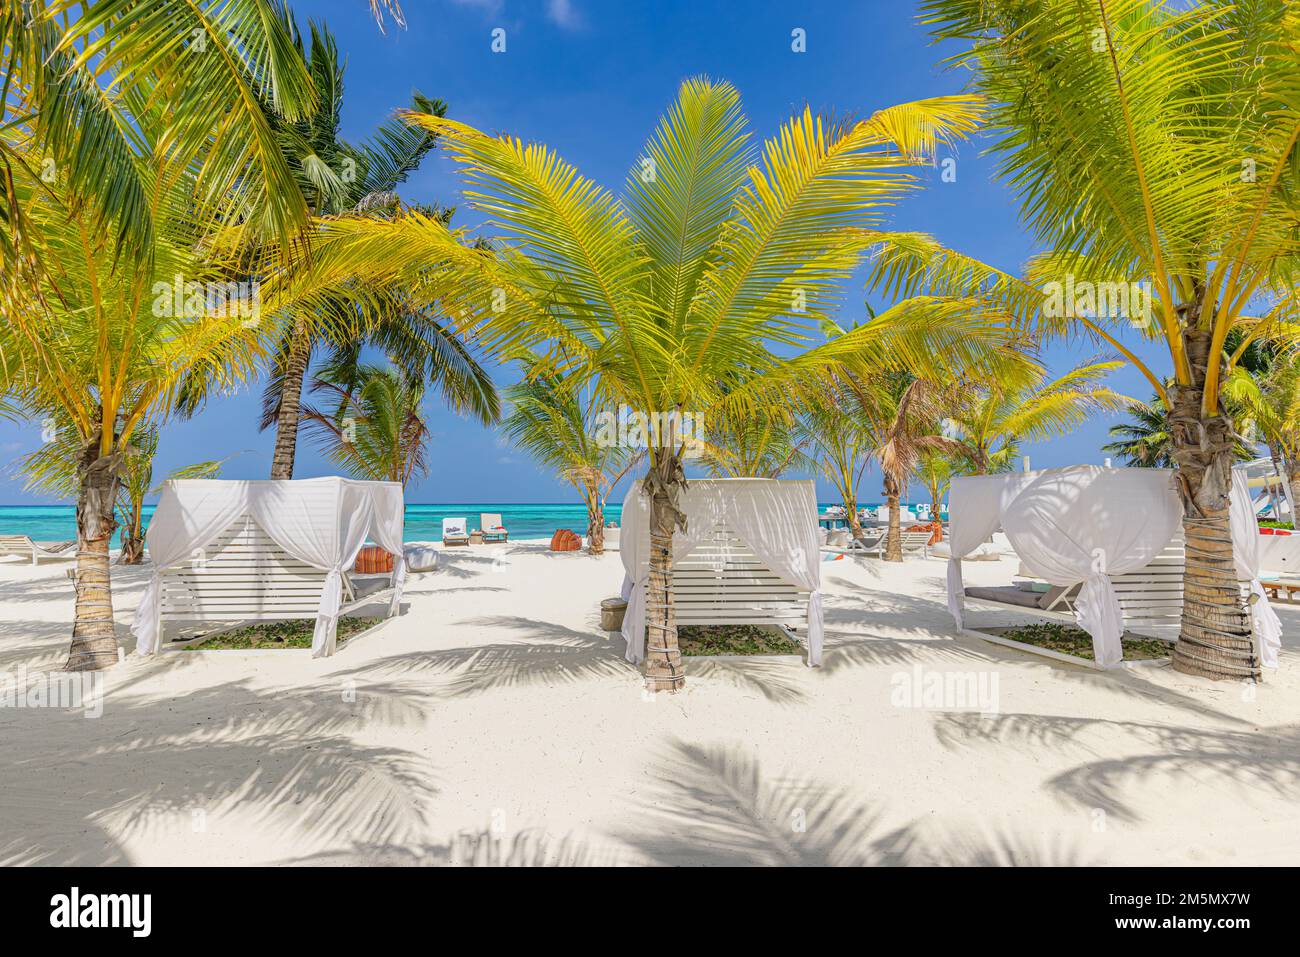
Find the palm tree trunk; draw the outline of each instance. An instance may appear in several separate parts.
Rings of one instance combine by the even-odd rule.
[[[79,469],[80,485],[77,506],[78,550],[75,577],[75,615],[71,645],[65,669],[69,671],[98,670],[118,663],[118,646],[115,634],[109,563],[109,545],[116,526],[114,511],[121,458],[120,453],[99,456],[99,439],[96,435],[87,445]]]
[[[1300,460],[1287,457],[1286,465],[1288,481],[1291,493],[1292,513],[1288,516],[1294,528],[1300,529],[1300,524],[1294,511],[1300,506]],[[1278,494],[1279,499],[1284,501],[1285,497],[1279,488]],[[1283,518],[1279,507],[1277,517],[1279,521]]]
[[[887,481],[884,489],[886,496],[889,512],[888,532],[884,560],[891,562],[903,562],[903,557],[900,538],[901,534],[900,491],[895,483]]]
[[[841,485],[841,494],[845,511],[845,519],[852,538],[860,543],[864,538],[863,527],[858,515],[858,508],[856,502],[856,497],[852,490],[846,485]]]
[[[940,542],[943,536],[943,531],[941,513],[941,500],[942,496],[937,493],[937,488],[931,491],[931,520],[938,532]]]
[[[650,553],[646,600],[647,639],[646,658],[646,688],[652,691],[676,691],[684,687],[685,677],[679,647],[672,584],[672,537],[678,527],[685,528],[686,521],[678,506],[678,495],[687,486],[681,461],[674,451],[661,448],[658,462],[652,464],[643,486],[651,493],[650,534]]]
[[[289,480],[293,477],[297,437],[301,413],[301,394],[310,358],[311,342],[304,323],[299,319],[294,326],[293,338],[287,358],[276,425],[276,435],[270,479]]]
[[[1273,518],[1280,521],[1282,517],[1282,512],[1280,500],[1285,500],[1285,496],[1277,484],[1270,482],[1267,491],[1269,499],[1269,507],[1273,514]],[[1280,451],[1272,441],[1266,443],[1272,467],[1281,482],[1289,481],[1288,473],[1283,471]]]
[[[122,565],[138,565],[142,563],[144,551],[144,536],[134,534],[125,534],[122,539],[122,548],[118,563]]]
[[[117,564],[126,565],[137,565],[142,563],[144,551],[144,538],[141,505],[133,502],[132,512],[129,525],[123,529],[122,538],[122,549]]]
[[[1202,417],[1202,401],[1207,363],[1222,358],[1209,356],[1210,332],[1198,329],[1194,316],[1189,316],[1184,338],[1193,374],[1193,386],[1171,386],[1171,434],[1178,487],[1184,508],[1186,551],[1182,623],[1172,662],[1176,671],[1217,679],[1261,678],[1260,663],[1256,652],[1249,612],[1240,590],[1235,569],[1229,514],[1234,438],[1232,423],[1219,406],[1214,416]]]
[[[598,490],[588,490],[587,498],[588,518],[588,552],[592,555],[601,555],[604,551],[604,518],[603,505],[600,499]]]

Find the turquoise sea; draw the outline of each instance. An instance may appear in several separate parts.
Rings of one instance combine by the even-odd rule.
[[[504,524],[514,538],[549,538],[557,529],[567,528],[584,535],[586,527],[586,509],[582,504],[451,503],[437,504],[412,504],[405,508],[405,541],[435,541],[441,538],[442,518],[447,517],[466,517],[472,527],[477,527],[479,514],[483,512],[501,513]],[[25,534],[37,541],[59,541],[75,538],[75,509],[69,505],[0,506],[0,534]],[[609,503],[606,514],[607,521],[620,521],[620,503]],[[153,510],[153,506],[145,506],[146,521]],[[825,511],[825,503],[818,510]]]
[[[549,537],[559,528],[569,528],[580,534],[586,534],[586,508],[581,503],[569,504],[453,503],[439,504],[413,504],[406,505],[404,538],[408,541],[432,541],[441,539],[443,517],[465,517],[471,528],[478,527],[481,512],[501,513],[503,523],[516,539]],[[38,541],[56,541],[75,538],[75,508],[68,505],[45,506],[0,506],[0,534],[25,534]],[[611,503],[607,509],[607,521],[619,521],[621,504]],[[145,506],[146,523],[153,512],[153,506]]]

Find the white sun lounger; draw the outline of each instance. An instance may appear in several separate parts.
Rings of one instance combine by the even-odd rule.
[[[480,513],[480,529],[484,542],[508,542],[508,531],[502,524],[502,516],[498,513]]]
[[[243,517],[228,527],[215,541],[187,562],[161,572],[160,614],[162,623],[200,623],[286,620],[316,617],[328,573],[292,557],[249,517]],[[356,598],[349,577],[342,576],[344,604]]]
[[[443,518],[443,542],[444,546],[461,545],[469,545],[470,540],[467,529],[467,519],[463,517]]]
[[[26,535],[0,535],[0,555],[17,555],[30,556],[32,565],[38,564],[40,559],[75,559],[77,555],[76,540],[66,541],[45,546],[39,544]]]
[[[672,571],[674,608],[678,625],[711,625],[746,624],[782,626],[792,631],[806,631],[809,591],[784,581],[766,566],[732,528],[720,522],[686,557],[673,562]]]
[[[1124,619],[1124,628],[1139,634],[1171,640],[1177,637],[1181,625],[1184,548],[1181,533],[1147,565],[1133,572],[1112,575],[1111,579]],[[1072,618],[1080,584],[1064,587],[1055,586],[1044,592],[1025,591],[1013,585],[992,587],[971,586],[964,589],[966,597],[1033,611],[1060,613],[1062,618]]]
[[[930,529],[915,531],[909,531],[905,530],[900,532],[900,543],[903,554],[919,552],[925,557],[929,558],[929,543],[933,533]],[[868,548],[868,552],[872,552],[883,558],[884,551],[888,548],[888,534],[885,534],[873,545]]]
[[[861,539],[854,538],[850,529],[838,529],[828,537],[828,544],[838,548],[857,549],[869,552],[875,550],[885,538],[888,529],[868,528],[862,528]]]
[[[1000,586],[969,586],[964,589],[966,597],[982,601],[1033,611],[1068,613],[1073,614],[1074,604],[1081,586],[1076,584],[1069,586],[1050,586],[1044,591],[1027,590],[1016,585]]]

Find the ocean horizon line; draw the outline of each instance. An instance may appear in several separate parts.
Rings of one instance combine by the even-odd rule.
[[[404,537],[409,541],[436,540],[441,538],[442,520],[446,518],[463,518],[473,526],[481,513],[497,513],[515,539],[545,538],[564,528],[584,534],[587,522],[586,504],[580,501],[556,502],[507,502],[485,500],[476,502],[406,502],[404,510]],[[66,541],[76,538],[76,507],[74,503],[0,505],[0,534],[25,535],[37,541]],[[622,499],[606,504],[605,513],[606,521],[621,523]],[[142,511],[146,527],[157,507],[156,503],[147,503]],[[818,514],[824,514],[826,507],[837,502],[818,502]],[[860,503],[861,507],[876,509],[883,503]]]

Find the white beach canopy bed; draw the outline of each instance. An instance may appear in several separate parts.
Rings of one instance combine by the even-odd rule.
[[[675,615],[678,625],[750,624],[777,625],[805,631],[809,666],[821,663],[823,627],[817,509],[814,482],[747,478],[690,481],[679,502],[687,518],[687,531],[676,531],[673,540],[673,586]],[[628,601],[622,633],[627,643],[626,659],[637,664],[644,659],[647,614],[646,585],[649,573],[649,531],[650,501],[636,481],[623,502],[621,556],[625,570],[622,597]]]
[[[30,556],[32,565],[37,565],[41,559],[76,559],[78,555],[76,539],[45,545],[40,544],[26,535],[0,535],[0,556],[13,555]]]
[[[1182,504],[1174,490],[1172,470],[1075,466],[1058,469],[953,478],[950,499],[950,557],[947,573],[948,607],[959,629],[964,627],[964,594],[961,559],[977,550],[1000,526],[1028,574],[1060,587],[1082,584],[1073,610],[1079,626],[1092,636],[1095,661],[1103,667],[1115,667],[1123,660],[1121,639],[1127,624],[1162,620],[1176,625],[1182,614]],[[1259,582],[1259,535],[1244,474],[1235,471],[1230,513],[1238,578],[1253,596],[1252,619],[1261,662],[1276,667],[1282,627]]]
[[[404,499],[400,484],[328,477],[286,481],[175,480],[165,483],[160,501],[149,523],[146,540],[154,572],[137,611],[133,629],[139,654],[150,655],[161,649],[163,621],[255,621],[316,618],[311,654],[318,657],[334,654],[337,623],[347,582],[346,575],[368,538],[395,556],[389,615],[398,611],[406,569],[403,547]]]

